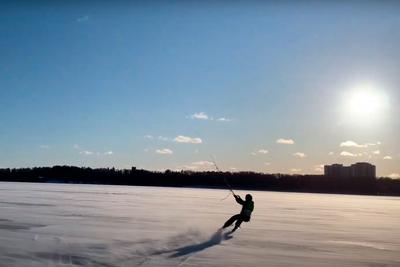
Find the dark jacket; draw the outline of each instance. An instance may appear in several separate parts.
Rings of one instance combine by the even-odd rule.
[[[240,213],[246,221],[250,220],[251,214],[254,209],[254,203],[252,200],[246,201],[241,199],[241,197],[236,195],[235,198],[236,202],[243,206]]]

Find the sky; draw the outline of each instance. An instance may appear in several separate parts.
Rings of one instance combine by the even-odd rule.
[[[292,1],[237,1],[227,2],[198,1],[142,2],[70,1],[46,2],[1,1],[0,9],[0,167],[24,167],[66,165],[126,168],[133,166],[153,170],[207,170],[215,168],[211,162],[215,159],[220,169],[228,171],[250,171],[276,173],[321,174],[324,164],[366,162],[376,164],[378,176],[400,177],[400,74],[400,5],[394,1],[348,1],[344,2]]]

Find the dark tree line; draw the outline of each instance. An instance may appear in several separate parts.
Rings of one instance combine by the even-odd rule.
[[[354,177],[342,178],[327,177],[322,175],[303,175],[269,174],[250,172],[214,172],[206,171],[202,172],[174,171],[156,172],[137,169],[136,168],[119,170],[114,168],[99,168],[95,169],[82,167],[66,166],[56,166],[52,167],[23,168],[15,169],[0,169],[0,181],[31,182],[42,182],[79,183],[125,185],[162,186],[224,188],[226,187],[225,180],[234,188],[239,189],[280,191],[303,192],[328,193],[364,194],[379,195],[391,195],[400,196],[400,180],[396,180],[388,178],[358,178]]]

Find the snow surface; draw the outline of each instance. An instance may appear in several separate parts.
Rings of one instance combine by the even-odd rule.
[[[0,266],[106,266],[250,266],[287,267],[362,266],[377,267],[400,266],[400,198],[385,197],[266,192],[251,192],[255,200],[255,209],[251,222],[242,224],[242,228],[233,234],[218,230],[229,217],[241,210],[232,198],[221,201],[227,194],[226,190],[88,185],[0,183]],[[248,192],[238,191],[242,196]]]

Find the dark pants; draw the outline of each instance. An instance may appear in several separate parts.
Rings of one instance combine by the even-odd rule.
[[[243,221],[248,222],[250,218],[241,214],[237,214],[233,216],[228,220],[227,220],[223,226],[223,228],[229,227],[231,225],[236,221],[235,226],[236,229],[240,227],[240,226]]]

